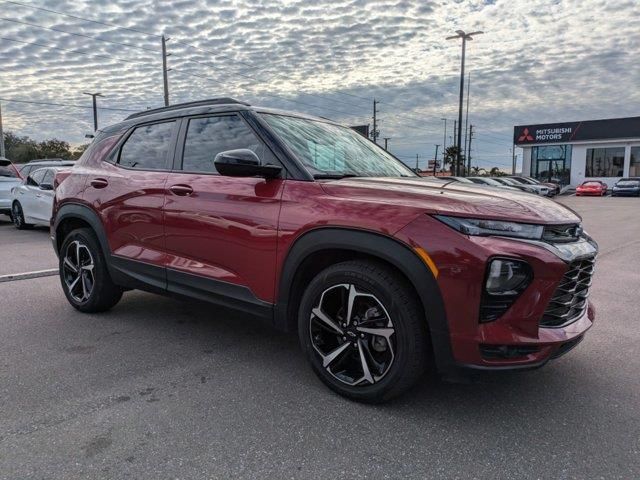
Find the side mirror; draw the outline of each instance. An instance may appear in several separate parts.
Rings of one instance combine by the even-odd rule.
[[[53,190],[53,185],[49,183],[42,183],[39,185],[39,189],[48,191]]]
[[[214,164],[218,172],[223,176],[240,177],[253,177],[255,176],[267,178],[274,178],[280,175],[282,167],[270,164],[263,165],[258,157],[252,150],[246,149],[235,149],[221,152],[217,154],[214,160]]]

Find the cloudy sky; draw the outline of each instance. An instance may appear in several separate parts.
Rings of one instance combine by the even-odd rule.
[[[168,35],[170,97],[172,103],[219,96],[231,96],[257,104],[320,115],[351,124],[370,123],[373,97],[380,101],[379,110],[381,137],[390,137],[390,150],[412,165],[419,153],[421,167],[443,140],[443,117],[448,119],[448,137],[457,114],[460,42],[444,40],[457,29],[486,31],[467,46],[467,70],[471,73],[470,120],[475,130],[472,146],[473,164],[486,167],[510,165],[512,127],[516,124],[550,122],[640,115],[640,7],[637,0],[400,0],[378,1],[356,0],[248,1],[222,0],[51,0],[15,2],[0,0],[0,96],[5,130],[40,139],[56,137],[78,145],[92,128],[91,109],[18,103],[14,100],[90,106],[91,99],[82,92],[103,92],[99,112],[100,124],[114,123],[133,111],[163,105],[160,35]]]

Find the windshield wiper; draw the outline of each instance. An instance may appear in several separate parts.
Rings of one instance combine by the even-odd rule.
[[[360,176],[355,174],[349,173],[319,173],[313,175],[314,179],[337,179],[350,178],[356,177]]]

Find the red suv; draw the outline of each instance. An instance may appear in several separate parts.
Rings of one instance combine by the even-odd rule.
[[[466,369],[500,370],[538,367],[574,347],[592,325],[595,313],[587,298],[598,247],[582,229],[579,217],[566,207],[538,196],[456,182],[431,182],[417,176],[400,161],[353,130],[325,119],[251,106],[231,99],[217,99],[143,111],[99,132],[90,147],[70,172],[58,174],[51,229],[53,244],[59,257],[62,288],[69,302],[81,312],[99,312],[115,306],[125,290],[136,289],[209,301],[260,317],[279,329],[298,332],[300,343],[318,377],[341,395],[368,402],[383,401],[411,387],[429,367],[448,377]]]

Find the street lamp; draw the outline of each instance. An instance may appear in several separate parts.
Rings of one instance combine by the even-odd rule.
[[[94,131],[97,131],[98,129],[97,112],[97,108],[96,97],[100,96],[100,97],[104,96],[100,93],[94,93],[84,92],[82,93],[88,95],[92,96],[93,104],[94,129]]]
[[[460,175],[461,155],[461,131],[463,108],[464,84],[464,72],[465,62],[466,40],[473,40],[472,36],[476,35],[483,34],[483,31],[475,31],[470,33],[466,33],[461,30],[457,30],[456,35],[445,38],[448,40],[462,39],[461,71],[460,81],[459,104],[458,126],[457,135],[457,155],[455,171],[456,175]]]

